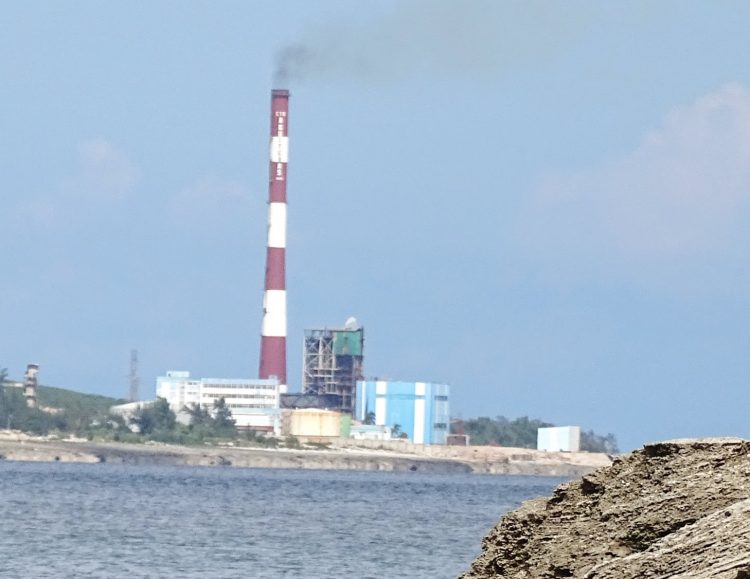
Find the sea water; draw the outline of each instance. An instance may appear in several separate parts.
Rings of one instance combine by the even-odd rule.
[[[83,577],[150,578],[452,578],[466,570],[480,549],[480,541],[501,515],[531,497],[549,494],[562,479],[542,477],[336,471],[135,466],[102,464],[20,463],[0,461],[0,576],[4,578]]]

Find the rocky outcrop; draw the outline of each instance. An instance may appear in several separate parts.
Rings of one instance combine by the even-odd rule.
[[[504,517],[483,541],[483,551],[462,579],[515,578],[547,578],[616,579],[631,578],[750,579],[750,441],[731,439],[679,440],[647,445],[641,450],[616,460],[613,464],[559,487],[551,497],[529,501]]]

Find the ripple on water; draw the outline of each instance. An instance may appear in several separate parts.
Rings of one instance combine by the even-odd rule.
[[[267,578],[279,577],[312,578],[454,577],[464,571],[479,552],[481,539],[501,515],[531,497],[549,494],[562,479],[551,478],[378,472],[123,466],[110,464],[18,463],[0,462],[0,577],[98,577]]]

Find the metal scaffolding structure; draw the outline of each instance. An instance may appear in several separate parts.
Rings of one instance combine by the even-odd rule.
[[[303,353],[303,390],[304,394],[323,395],[336,395],[340,401],[337,409],[349,413],[353,412],[356,382],[363,379],[363,363],[364,329],[356,325],[356,320],[349,320],[343,329],[311,329],[305,331]]]

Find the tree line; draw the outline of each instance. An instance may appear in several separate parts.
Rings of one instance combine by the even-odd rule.
[[[147,440],[180,444],[194,444],[213,439],[235,439],[238,435],[235,421],[223,398],[216,399],[211,410],[194,403],[184,408],[189,416],[189,424],[183,424],[177,421],[177,417],[165,398],[158,398],[153,404],[141,406],[135,411],[128,424],[125,419],[118,417],[117,424],[112,440],[132,441]],[[106,438],[105,433],[99,433],[99,438]],[[135,426],[135,433],[129,426]]]
[[[43,386],[38,386],[38,408],[29,408],[22,389],[11,385],[6,368],[0,368],[0,428],[18,430],[31,434],[46,435],[52,433],[71,435],[90,439],[138,442],[157,441],[184,444],[199,443],[213,439],[232,439],[237,437],[238,433],[230,411],[223,398],[216,400],[211,410],[194,404],[185,409],[189,416],[188,424],[181,424],[165,399],[159,398],[153,403],[139,407],[129,419],[109,412],[111,407],[125,401],[97,395],[84,394],[68,390]]]
[[[537,432],[538,428],[555,426],[554,424],[525,416],[513,419],[509,419],[503,416],[496,416],[495,418],[481,417],[464,420],[454,420],[451,425],[451,433],[456,434],[466,434],[470,436],[470,445],[492,445],[523,448],[537,448]],[[613,434],[600,435],[591,430],[581,431],[581,450],[592,452],[603,452],[613,454],[620,452],[616,438]]]

